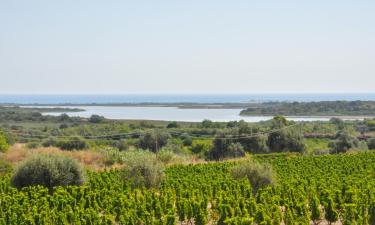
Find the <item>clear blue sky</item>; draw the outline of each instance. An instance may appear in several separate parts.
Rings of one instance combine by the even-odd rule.
[[[23,94],[96,94],[147,93],[227,93],[354,92],[375,92],[375,0],[340,0],[292,1],[269,0],[225,1],[216,0],[162,1],[138,1],[68,0],[60,1],[0,0],[0,93]]]

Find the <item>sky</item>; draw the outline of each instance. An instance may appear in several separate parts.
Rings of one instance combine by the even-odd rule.
[[[153,94],[182,93],[186,94],[239,93],[332,93],[375,92],[375,0],[317,0],[313,1],[299,0],[245,0],[217,0],[161,1],[67,0],[63,1],[39,0],[0,0],[0,94]]]

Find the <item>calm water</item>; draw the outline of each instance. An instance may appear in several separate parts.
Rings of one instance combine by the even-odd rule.
[[[71,112],[66,114],[72,116],[89,117],[94,114],[103,116],[109,119],[118,119],[141,120],[154,120],[177,121],[200,122],[206,119],[214,121],[222,122],[238,120],[244,120],[250,122],[257,122],[272,119],[272,117],[262,116],[243,117],[239,115],[241,109],[180,109],[176,107],[145,107],[105,106],[74,106],[74,108],[80,108],[86,110],[81,112]],[[290,120],[301,121],[314,121],[318,120],[325,121],[330,119],[328,118],[289,118]],[[46,113],[46,115],[59,115],[62,113]]]
[[[302,102],[315,101],[323,101],[346,100],[350,101],[355,100],[375,100],[375,93],[369,93],[367,94],[237,94],[225,95],[221,94],[211,95],[206,94],[204,95],[130,95],[0,95],[0,103],[6,103],[29,104],[37,103],[42,104],[60,104],[69,103],[78,104],[101,103],[172,103],[179,102],[184,103],[188,102],[201,103],[236,103],[255,102],[278,101],[298,101]]]

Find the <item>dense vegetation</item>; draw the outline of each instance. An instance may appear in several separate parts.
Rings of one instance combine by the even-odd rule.
[[[20,190],[10,187],[8,175],[0,179],[0,224],[160,224],[175,224],[181,221],[185,223],[194,221],[194,224],[280,224],[282,220],[287,224],[308,224],[325,220],[331,222],[340,220],[347,224],[374,224],[375,216],[375,153],[370,153],[319,156],[277,155],[257,156],[256,160],[267,163],[272,166],[277,176],[277,185],[261,187],[254,196],[252,187],[247,179],[232,179],[231,169],[243,162],[232,162],[169,167],[166,171],[166,179],[159,188],[148,189],[141,187],[133,188],[132,183],[121,178],[121,172],[109,171],[97,173],[88,172],[88,180],[85,186],[55,187],[52,196],[47,189],[40,186],[28,187]]]
[[[241,115],[267,115],[272,116],[276,115],[293,116],[375,116],[375,101],[323,101],[319,102],[273,102],[263,103],[249,107],[241,112]]]
[[[0,113],[0,151],[0,202],[0,224],[195,224],[281,224],[301,224],[342,221],[346,224],[375,224],[375,178],[375,153],[370,150],[375,148],[375,118],[361,121],[345,121],[335,118],[328,122],[313,122],[295,123],[277,115],[273,120],[256,123],[247,123],[243,121],[217,122],[205,120],[200,123],[129,121],[114,121],[95,115],[87,119],[65,115],[55,116],[46,116],[32,110],[14,109],[8,108]],[[242,158],[238,161],[201,163],[207,160],[224,160],[230,158]],[[77,161],[85,165],[87,177],[85,178]],[[200,162],[196,165],[180,165],[182,164]],[[93,166],[91,160],[99,165]]]

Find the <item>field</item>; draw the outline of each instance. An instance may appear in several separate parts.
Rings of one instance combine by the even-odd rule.
[[[51,196],[48,190],[42,187],[28,187],[20,191],[10,186],[8,174],[0,178],[0,224],[281,224],[309,224],[315,222],[328,223],[327,219],[338,224],[375,224],[375,153],[363,152],[365,153],[316,156],[303,156],[296,154],[272,154],[254,156],[254,160],[271,164],[277,175],[277,186],[260,189],[254,197],[252,188],[247,180],[234,180],[230,175],[229,170],[235,164],[242,163],[244,159],[239,161],[207,163],[192,165],[179,165],[171,166],[166,169],[166,179],[159,189],[133,188],[125,181],[120,178],[118,171],[88,172],[88,180],[83,187],[57,187]]]

